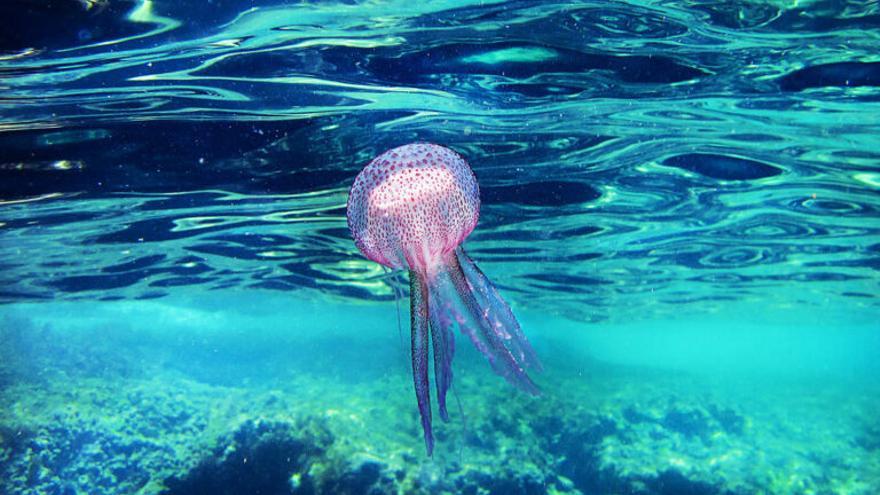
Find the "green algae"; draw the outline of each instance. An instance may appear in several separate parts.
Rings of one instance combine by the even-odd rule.
[[[209,330],[194,331],[180,340],[108,330],[97,319],[89,326],[63,332],[27,319],[9,320],[19,329],[0,333],[11,361],[2,362],[7,382],[0,390],[0,470],[14,493],[35,494],[62,487],[98,494],[177,494],[217,477],[255,478],[262,472],[236,469],[244,458],[257,459],[289,493],[652,493],[663,493],[665,485],[693,493],[874,493],[880,474],[876,453],[880,442],[873,416],[879,396],[876,386],[829,377],[777,376],[771,381],[756,383],[753,375],[717,375],[608,364],[589,359],[569,346],[544,350],[557,357],[539,383],[544,394],[536,399],[514,392],[494,378],[472,352],[462,348],[454,388],[462,409],[450,402],[451,423],[436,422],[437,448],[433,459],[424,456],[406,361],[392,352],[377,356],[372,368],[349,369],[354,355],[331,351],[340,342],[334,333],[317,333],[288,341],[227,334],[210,339]],[[375,341],[350,339],[347,344],[361,350],[378,345]],[[301,359],[278,342],[307,349]],[[192,322],[194,315],[186,311],[178,316]],[[393,335],[383,345],[396,345]]]
[[[322,376],[292,375],[286,388],[225,387],[197,382],[177,372],[152,377],[78,378],[66,383],[49,382],[49,386],[20,383],[3,390],[0,453],[11,482],[25,493],[61,482],[100,488],[96,493],[188,493],[179,490],[209,473],[223,473],[233,456],[271,444],[300,456],[284,475],[292,493],[459,493],[484,487],[491,493],[574,493],[642,488],[650,494],[662,482],[735,493],[872,493],[879,466],[847,436],[851,422],[864,421],[868,399],[838,417],[836,424],[822,419],[816,399],[807,400],[800,390],[787,388],[789,396],[738,398],[736,407],[709,384],[676,373],[664,377],[653,372],[650,382],[635,383],[627,373],[601,366],[591,370],[597,384],[586,393],[560,395],[552,390],[567,390],[568,375],[552,373],[544,387],[551,391],[538,400],[512,395],[482,374],[460,376],[457,387],[467,418],[466,428],[455,413],[451,424],[438,424],[437,435],[441,442],[434,460],[422,455],[415,414],[408,400],[406,375],[393,375],[355,389]],[[33,434],[12,448],[9,435],[18,430]],[[789,419],[792,414],[809,421],[810,428],[795,428]],[[725,414],[743,418],[739,428],[725,427]],[[675,416],[692,418],[674,423]]]

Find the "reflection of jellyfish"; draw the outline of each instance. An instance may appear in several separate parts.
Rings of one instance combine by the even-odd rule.
[[[461,156],[446,147],[425,143],[405,145],[385,152],[370,162],[356,178],[349,197],[347,213],[349,226],[358,247],[366,257],[392,269],[408,269],[410,274],[412,363],[414,383],[428,455],[433,449],[428,375],[429,331],[433,349],[434,371],[439,413],[444,421],[448,420],[445,398],[452,381],[451,364],[454,352],[454,336],[451,329],[455,323],[488,360],[495,371],[517,387],[532,394],[539,392],[524,369],[528,365],[540,371],[540,365],[509,307],[483,273],[468,256],[460,245],[477,224],[480,203],[478,185],[470,168]]]

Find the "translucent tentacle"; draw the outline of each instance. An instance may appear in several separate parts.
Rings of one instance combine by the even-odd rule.
[[[481,270],[465,252],[460,246],[456,251],[457,258],[468,283],[481,308],[489,310],[486,317],[494,330],[505,339],[505,343],[519,362],[538,371],[542,371],[542,366],[536,354],[523,333],[519,324],[510,308],[502,298],[498,291]]]
[[[449,420],[446,404],[446,396],[452,382],[453,374],[451,366],[455,351],[454,338],[451,329],[453,324],[449,316],[450,312],[447,304],[443,303],[441,294],[434,290],[429,290],[429,310],[434,362],[434,375],[440,416],[443,421]]]
[[[464,309],[463,314],[457,312],[459,327],[471,340],[477,348],[487,359],[495,372],[520,389],[537,396],[540,392],[523,368],[529,363],[527,350],[533,354],[518,325],[511,324],[509,320],[516,322],[509,308],[482,273],[474,270],[464,272],[458,256],[466,257],[462,251],[450,256],[447,262],[446,270],[457,295]],[[510,315],[507,321],[497,315]],[[495,297],[484,294],[489,292],[494,291]],[[482,291],[479,297],[474,293]],[[466,259],[471,264],[475,268],[472,261]]]
[[[480,353],[486,357],[495,372],[517,387],[536,396],[540,392],[526,372],[526,366],[540,370],[540,364],[512,312],[495,288],[464,252],[460,248],[448,256],[440,270],[430,274],[410,270],[411,295],[412,363],[414,383],[428,455],[432,454],[433,446],[432,422],[428,370],[429,344],[433,349],[434,375],[440,417],[445,421],[449,420],[446,398],[453,379],[452,365],[455,349],[453,329],[455,325],[471,340]]]
[[[411,325],[412,367],[414,384],[424,435],[425,442],[428,456],[431,456],[433,449],[433,437],[431,424],[430,387],[428,379],[428,353],[429,311],[428,302],[429,298],[427,285],[421,275],[415,271],[410,271],[411,303]]]
[[[401,317],[400,302],[402,295],[396,283],[399,272],[393,271],[384,265],[380,265],[387,276],[388,283],[391,287],[395,298],[395,304],[400,351],[404,353],[404,343],[402,329],[402,322]],[[402,357],[405,361],[406,356],[402,353]]]

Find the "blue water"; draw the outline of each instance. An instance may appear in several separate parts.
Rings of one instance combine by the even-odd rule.
[[[880,364],[880,16],[877,1],[673,1],[641,2],[329,1],[11,0],[0,4],[0,494],[526,493],[531,494],[872,494],[880,492]],[[348,187],[367,161],[389,148],[415,141],[439,142],[466,157],[481,184],[481,220],[464,247],[510,303],[546,369],[534,377],[543,394],[533,399],[496,377],[464,336],[458,336],[449,424],[436,420],[434,457],[425,454],[410,373],[407,274],[387,273],[357,252],[344,220]]]

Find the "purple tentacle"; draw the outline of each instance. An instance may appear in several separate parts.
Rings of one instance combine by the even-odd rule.
[[[460,246],[456,251],[457,257],[467,281],[481,308],[488,309],[487,316],[492,326],[505,340],[508,347],[519,362],[538,371],[542,372],[543,368],[536,354],[522,331],[520,326],[509,306],[504,301],[498,291],[481,270],[465,252]]]
[[[420,273],[410,270],[411,302],[411,325],[412,367],[414,384],[424,435],[428,457],[432,455],[433,447],[433,437],[431,424],[430,387],[428,379],[428,341],[429,323],[428,288]]]
[[[446,394],[452,382],[453,374],[451,365],[454,355],[454,336],[451,331],[452,322],[449,316],[448,302],[443,306],[442,299],[434,287],[430,287],[429,292],[429,306],[430,322],[434,361],[434,375],[440,416],[443,421],[449,420],[446,404]]]
[[[463,271],[458,256],[467,257],[460,248],[449,259],[446,267],[456,293],[472,322],[464,318],[459,318],[459,327],[472,341],[477,348],[487,359],[495,372],[520,389],[537,396],[540,391],[523,369],[530,362],[526,359],[529,354],[522,349],[531,350],[509,308],[495,291],[495,298],[486,295],[495,289],[481,272]],[[507,314],[515,324],[503,321],[498,314]],[[482,294],[478,300],[477,291]],[[473,262],[467,259],[474,267]]]
[[[479,352],[487,358],[494,371],[518,388],[535,395],[540,392],[525,370],[527,366],[540,371],[540,364],[512,312],[493,285],[460,247],[446,258],[443,269],[429,276],[414,270],[410,271],[411,295],[411,325],[413,378],[428,456],[433,450],[432,415],[430,400],[430,386],[428,374],[429,344],[433,349],[434,372],[439,414],[444,421],[448,421],[446,397],[453,379],[452,362],[455,350],[453,326],[457,326],[473,343]]]

